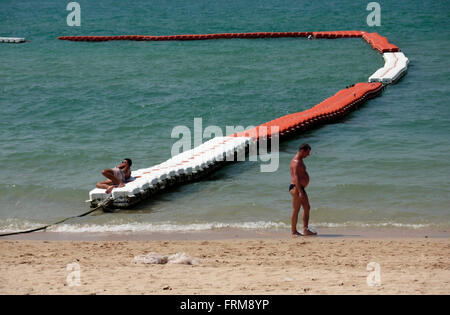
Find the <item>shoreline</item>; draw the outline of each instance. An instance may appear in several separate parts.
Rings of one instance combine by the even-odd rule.
[[[198,231],[140,232],[47,232],[37,232],[4,237],[0,240],[30,240],[53,241],[154,241],[211,240],[252,239],[291,239],[290,232],[288,229],[250,229],[228,228],[217,229]],[[393,227],[367,228],[354,228],[350,227],[346,228],[327,228],[317,228],[318,234],[313,238],[326,239],[334,239],[338,238],[351,239],[392,239],[409,238],[450,238],[450,228],[441,227],[431,228],[407,228],[403,227],[399,228]],[[300,237],[303,239],[312,237]]]

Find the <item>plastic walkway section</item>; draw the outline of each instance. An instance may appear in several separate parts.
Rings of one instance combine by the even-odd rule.
[[[400,79],[407,71],[407,69],[409,62],[408,58],[404,54],[400,52],[393,53],[384,53],[383,56],[385,63],[384,67],[377,70],[373,75],[369,77],[369,82],[381,82],[384,84],[390,84],[394,83]]]

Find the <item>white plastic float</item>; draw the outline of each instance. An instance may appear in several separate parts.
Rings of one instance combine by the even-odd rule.
[[[228,161],[235,161],[236,157],[243,155],[253,139],[249,137],[217,137],[208,141],[193,149],[181,153],[160,164],[148,168],[136,170],[131,173],[132,177],[141,176],[133,181],[128,183],[124,187],[112,189],[111,194],[106,194],[105,189],[95,188],[89,192],[91,207],[96,207],[99,203],[112,196],[113,200],[112,206],[118,208],[125,208],[145,199],[161,190],[180,183],[185,183],[196,179],[208,173],[217,167]]]
[[[26,41],[25,38],[21,38],[5,37],[0,37],[0,42],[3,43],[22,43]]]
[[[394,83],[406,73],[409,61],[407,57],[401,52],[395,52],[393,53],[384,53],[383,56],[385,63],[384,67],[377,70],[373,75],[369,77],[369,82],[380,82],[384,84],[390,84]]]

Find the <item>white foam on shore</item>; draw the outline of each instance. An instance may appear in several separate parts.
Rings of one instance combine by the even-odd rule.
[[[3,219],[1,223],[2,228],[0,229],[0,233],[11,233],[25,230],[29,230],[38,228],[46,224],[41,223],[31,222],[25,220],[25,221],[15,218],[6,218],[8,219]]]
[[[219,222],[203,223],[181,224],[176,224],[168,222],[154,223],[139,223],[99,224],[62,224],[49,227],[46,231],[49,232],[72,233],[95,233],[118,232],[189,232],[214,230],[232,228],[232,229],[255,230],[263,230],[290,229],[290,224],[285,222],[260,221],[254,222],[243,222],[227,223]],[[432,224],[411,224],[394,222],[376,223],[368,223],[347,221],[342,223],[320,222],[310,224],[314,228],[390,228],[399,228],[418,229],[438,227],[440,225]],[[7,233],[20,231],[37,228],[46,225],[33,222],[21,221],[14,219],[9,219],[2,222],[2,228],[0,228],[0,233]]]
[[[286,224],[281,222],[272,222],[261,221],[257,222],[229,223],[222,223],[218,222],[208,223],[178,224],[164,223],[155,224],[149,223],[134,223],[114,225],[90,225],[86,224],[82,225],[65,224],[52,227],[48,230],[55,232],[73,232],[77,233],[86,232],[173,232],[204,231],[208,230],[232,228],[241,229],[248,229],[252,230],[257,229],[281,229],[290,227]]]

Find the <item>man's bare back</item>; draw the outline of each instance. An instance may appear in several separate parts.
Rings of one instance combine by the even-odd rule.
[[[292,203],[293,209],[291,219],[291,232],[292,236],[299,236],[316,235],[317,233],[310,231],[308,227],[310,207],[308,196],[305,190],[309,183],[309,175],[306,170],[306,167],[303,161],[303,159],[309,156],[311,148],[306,144],[302,144],[299,149],[296,155],[292,160],[290,164],[291,180],[291,184],[289,188],[289,191],[292,197]],[[298,214],[303,205],[303,232],[299,233],[297,230]]]

